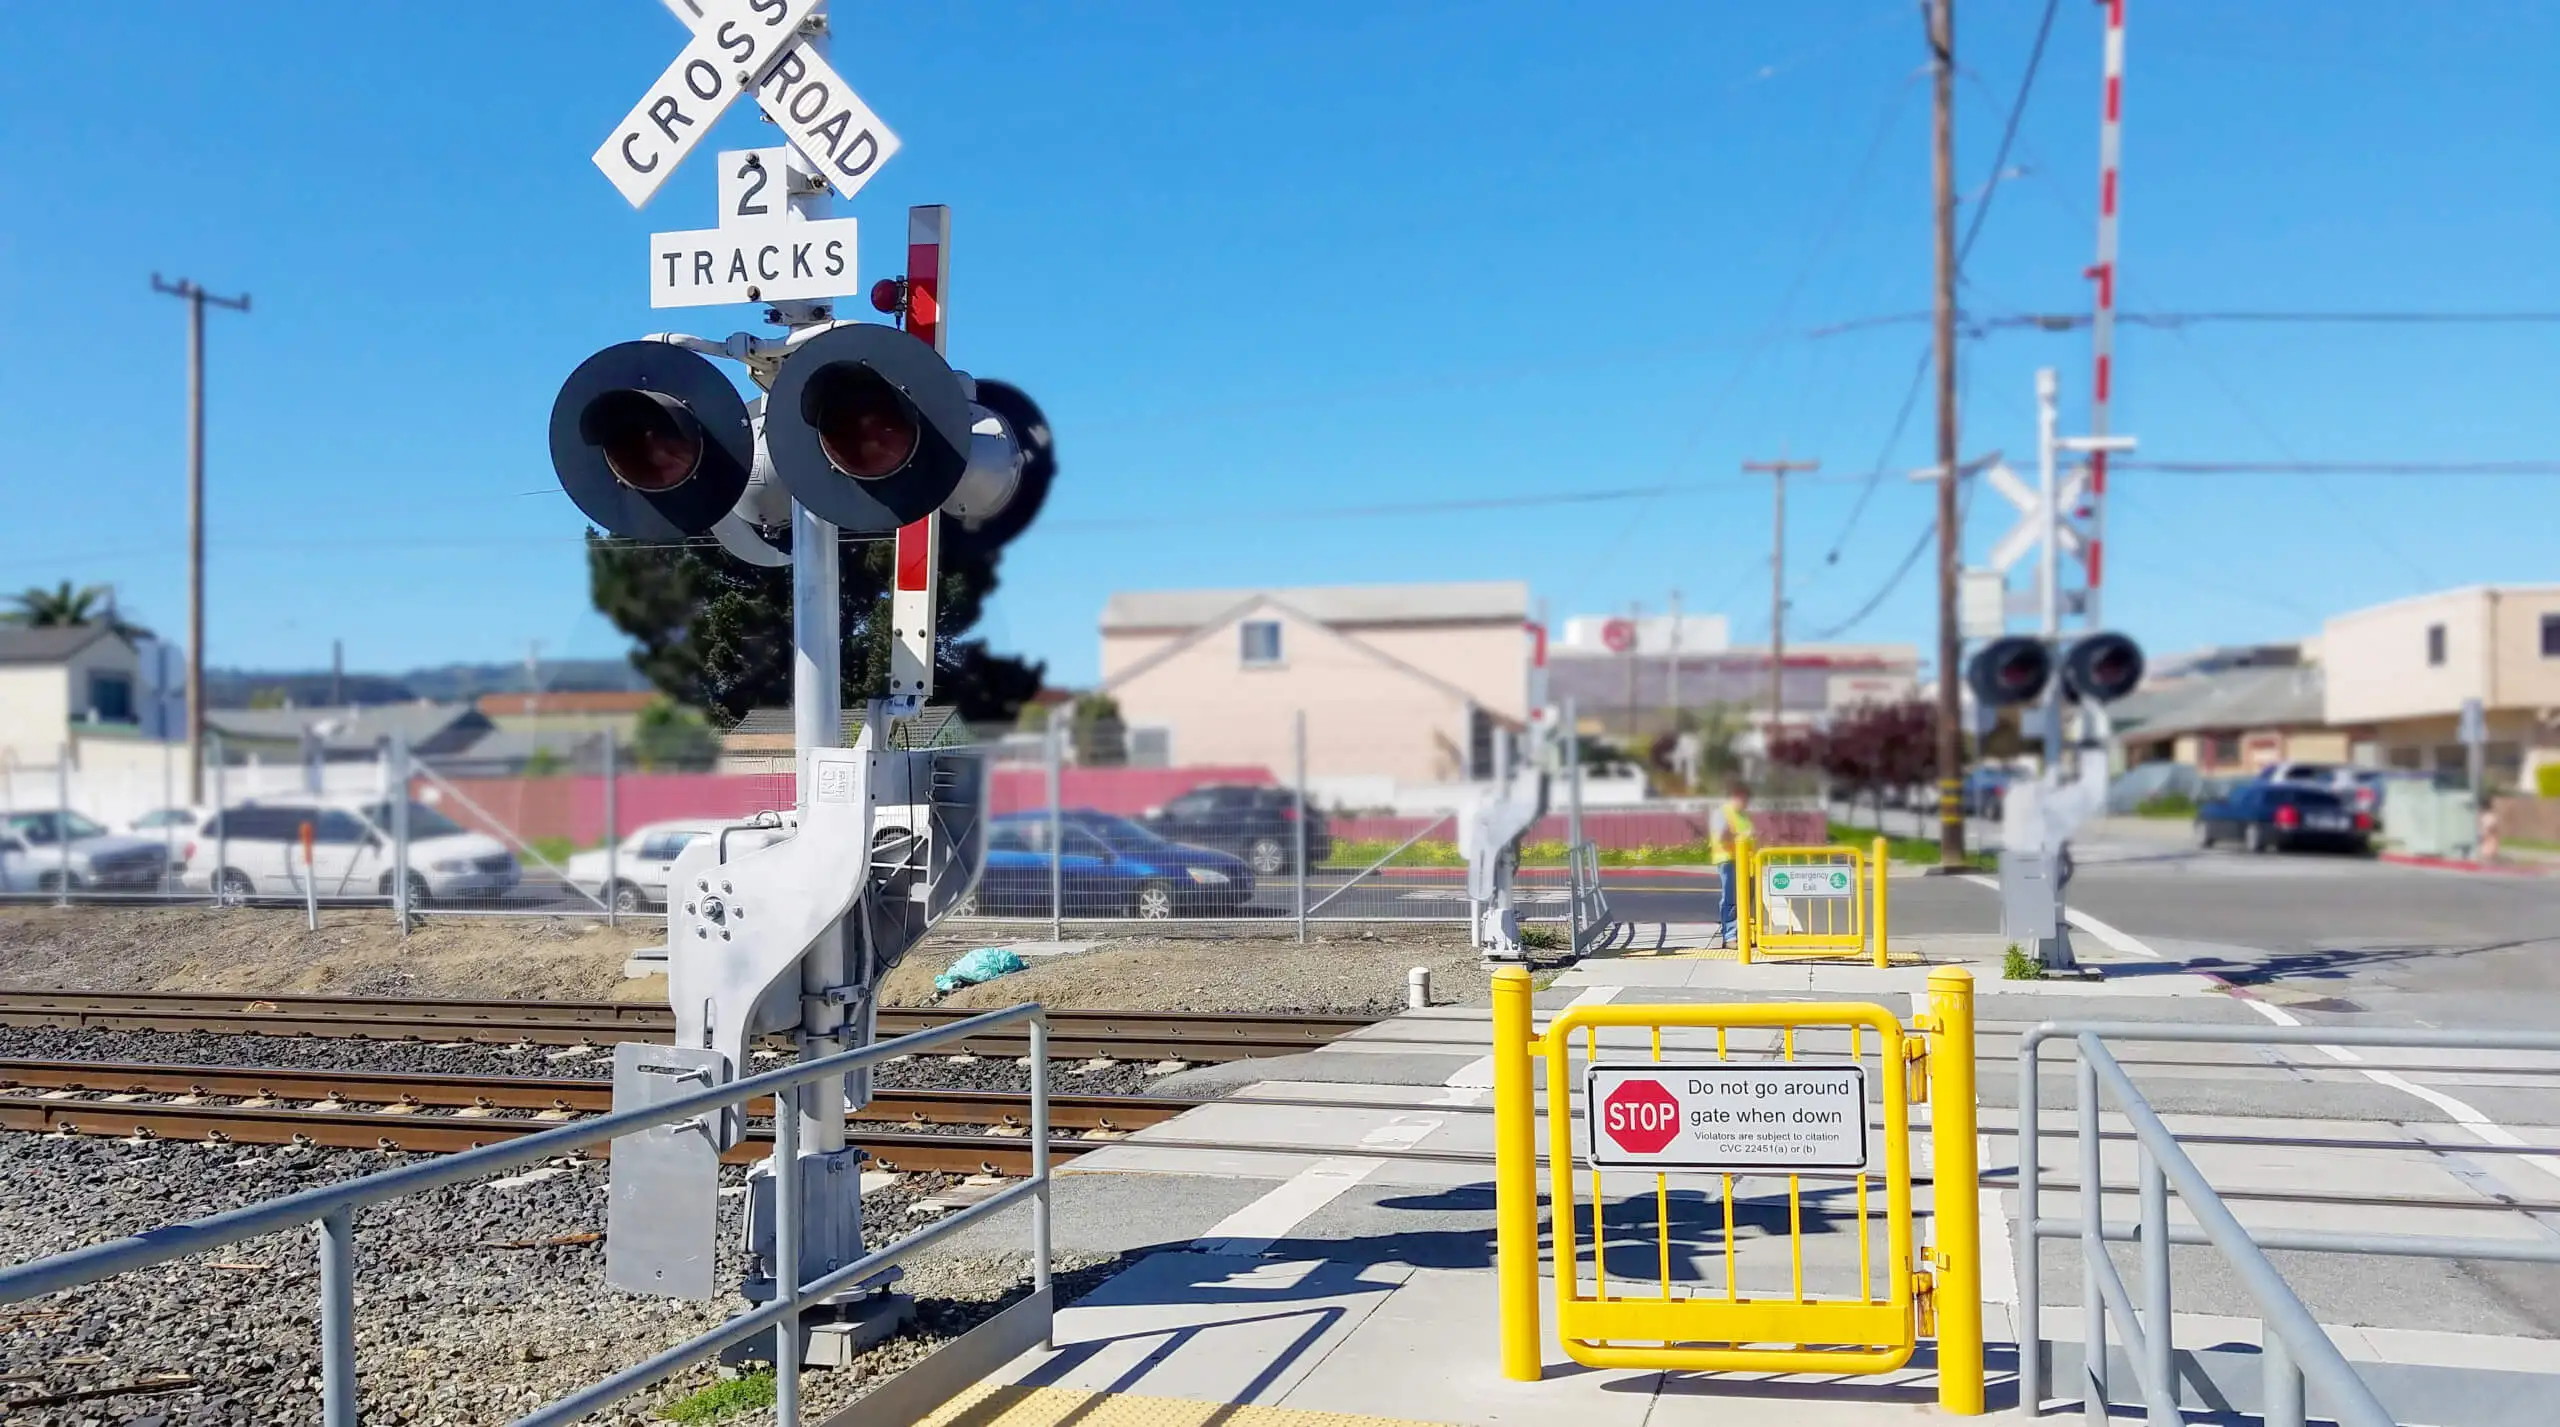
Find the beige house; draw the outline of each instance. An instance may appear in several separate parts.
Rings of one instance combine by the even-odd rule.
[[[1305,712],[1309,776],[1354,799],[1404,786],[1446,783],[1484,775],[1490,766],[1494,726],[1519,727],[1526,716],[1532,648],[1528,586],[1523,581],[1119,593],[1109,598],[1100,622],[1102,689],[1119,703],[1135,762],[1259,766],[1286,780],[1293,764],[1295,715]]]
[[[2393,767],[2458,772],[2466,766],[2458,719],[2465,700],[2479,699],[2486,715],[2486,774],[2491,785],[2515,785],[2535,748],[2560,744],[2560,585],[2471,586],[2402,600],[2332,618],[2319,641],[2326,674],[2325,722],[2349,732],[2358,760]]]
[[[130,738],[139,723],[139,657],[133,644],[103,623],[59,626],[0,626],[0,761],[19,767],[50,767],[61,761],[65,747],[84,731],[116,730]]]

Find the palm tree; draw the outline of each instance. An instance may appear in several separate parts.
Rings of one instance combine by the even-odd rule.
[[[76,589],[67,579],[51,590],[33,586],[9,598],[16,608],[0,612],[0,623],[40,627],[67,627],[102,623],[128,640],[153,638],[152,631],[124,618],[118,609],[112,586],[96,585]]]
[[[110,593],[103,585],[76,589],[70,581],[64,580],[53,590],[32,586],[11,598],[16,608],[0,616],[11,623],[33,626],[69,626],[91,623]]]

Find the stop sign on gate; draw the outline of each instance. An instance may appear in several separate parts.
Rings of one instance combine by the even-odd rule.
[[[1659,1153],[1677,1135],[1680,1123],[1680,1103],[1658,1080],[1634,1079],[1622,1082],[1604,1101],[1602,1125],[1610,1140],[1626,1153],[1644,1155]]]

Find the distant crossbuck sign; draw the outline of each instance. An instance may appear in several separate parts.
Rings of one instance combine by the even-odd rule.
[[[1772,898],[1845,898],[1854,895],[1857,879],[1853,868],[1845,864],[1835,865],[1775,865],[1764,868],[1763,884],[1766,895]]]
[[[739,95],[752,88],[765,111],[833,189],[851,198],[899,147],[899,141],[806,40],[805,23],[824,0],[664,0],[693,33],[690,41],[596,152],[593,161],[635,208],[645,205]]]

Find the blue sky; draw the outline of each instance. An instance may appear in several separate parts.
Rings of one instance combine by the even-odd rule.
[[[907,204],[954,206],[953,360],[1028,388],[1054,420],[1064,466],[1044,521],[1014,548],[983,632],[1073,681],[1093,677],[1098,608],[1113,588],[1525,577],[1558,617],[1683,595],[1765,639],[1769,501],[1736,463],[1788,450],[1825,466],[1790,489],[1790,633],[1834,627],[1873,597],[1928,519],[1929,406],[1885,444],[1926,328],[1896,324],[1815,340],[1808,328],[1928,306],[1927,93],[1913,5],[1174,4],[837,4],[835,62],[906,145],[859,198],[865,279],[895,271]],[[211,318],[212,662],[312,668],[343,638],[351,667],[619,653],[619,636],[587,608],[578,519],[549,474],[543,428],[558,381],[592,348],[673,324],[719,335],[754,321],[746,308],[654,315],[646,305],[644,235],[712,223],[712,149],[777,142],[742,109],[644,213],[629,209],[586,157],[684,40],[656,0],[482,4],[10,6],[0,87],[0,492],[0,585],[108,581],[146,623],[183,625],[183,307],[148,290],[153,271],[254,294],[254,312]],[[2134,1],[2129,55],[2122,304],[2129,310],[2318,309],[2560,310],[2560,106],[2547,79],[2560,21],[2541,5]],[[2110,621],[2158,648],[2302,634],[2324,614],[2456,582],[2553,578],[2560,479],[2125,475],[2110,513]],[[2116,421],[2163,461],[2560,458],[2559,327],[2130,329]],[[1976,312],[2085,311],[2095,177],[2099,8],[2070,0],[1967,275]],[[2067,427],[2085,410],[2087,336],[2005,332],[1967,345],[1965,449],[2032,453],[2032,369],[2061,368]],[[1965,0],[1959,28],[1961,185],[1979,190],[2042,7],[2037,0]],[[1430,515],[1324,516],[1345,506],[1672,486],[1644,500]],[[1934,612],[1924,565],[1842,637],[1928,641]],[[1986,494],[1966,532],[1978,554],[2008,523]],[[1887,474],[1850,522],[1879,453]]]

